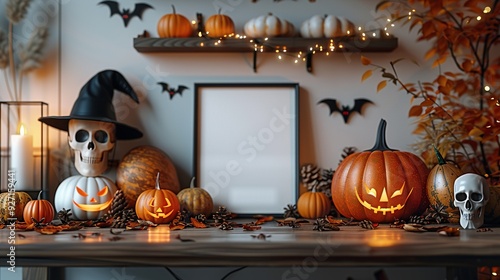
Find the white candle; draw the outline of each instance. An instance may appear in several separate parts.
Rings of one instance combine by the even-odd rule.
[[[21,124],[20,130],[20,134],[16,135],[11,135],[10,144],[11,144],[10,165],[10,169],[15,172],[15,179],[17,182],[15,185],[16,192],[18,190],[33,190],[35,186],[33,180],[34,169],[33,162],[33,139],[32,135],[27,135],[23,126]]]

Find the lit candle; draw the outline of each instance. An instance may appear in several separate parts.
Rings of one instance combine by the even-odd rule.
[[[25,129],[22,123],[19,130],[19,134],[15,135],[11,135],[11,140],[10,169],[15,172],[15,179],[17,182],[15,186],[15,190],[27,190],[34,189],[33,178],[34,169],[33,164],[33,140],[32,136],[27,134]]]

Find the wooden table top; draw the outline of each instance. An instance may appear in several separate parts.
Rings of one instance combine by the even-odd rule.
[[[500,228],[494,228],[482,231],[470,230],[460,230],[460,235],[453,237],[440,235],[436,232],[410,232],[384,224],[373,230],[365,229],[359,226],[341,226],[339,231],[314,231],[312,221],[297,228],[279,226],[273,221],[264,224],[259,231],[244,231],[241,227],[230,230],[223,230],[213,227],[204,229],[190,228],[172,231],[167,225],[151,227],[146,230],[127,230],[118,235],[111,234],[109,229],[89,227],[74,231],[64,231],[51,235],[43,235],[34,231],[11,231],[6,227],[0,230],[1,266],[6,266],[7,255],[11,245],[15,247],[16,266],[284,266],[312,264],[318,266],[473,266],[500,264]],[[9,236],[15,235],[15,244],[9,244]],[[180,241],[179,236],[184,240],[191,240],[186,242]],[[112,237],[121,237],[113,242]],[[78,234],[86,236],[78,239]],[[258,238],[259,234],[267,238]],[[99,236],[91,235],[99,232]]]

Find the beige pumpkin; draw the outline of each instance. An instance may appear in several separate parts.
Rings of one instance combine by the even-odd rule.
[[[201,188],[195,186],[194,181],[195,177],[191,181],[190,187],[182,190],[177,194],[177,196],[181,205],[181,209],[184,209],[188,211],[193,215],[203,214],[207,216],[212,213],[213,207],[213,202],[212,198],[209,193],[205,190]]]
[[[257,38],[287,36],[287,37],[295,35],[295,29],[293,24],[270,13],[268,15],[264,15],[254,18],[250,19],[244,26],[244,32],[246,36],[253,38]]]
[[[0,220],[7,221],[9,218],[16,219],[19,221],[24,221],[23,215],[24,209],[28,202],[32,200],[29,194],[25,192],[5,192],[0,194]]]
[[[301,36],[305,38],[328,38],[355,35],[356,31],[355,26],[351,21],[345,18],[331,15],[315,15],[310,18],[302,23],[300,30]]]

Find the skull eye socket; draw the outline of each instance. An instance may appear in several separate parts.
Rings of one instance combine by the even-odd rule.
[[[75,134],[75,140],[78,142],[84,142],[88,140],[89,139],[89,135],[88,131],[84,130],[78,130]]]
[[[460,202],[462,202],[466,200],[467,199],[467,195],[464,193],[458,193],[455,195],[455,199]]]
[[[476,202],[480,202],[481,201],[483,197],[481,193],[472,193],[471,196],[471,200]]]
[[[96,141],[100,143],[107,143],[108,141],[108,133],[102,130],[97,130],[99,131],[96,131],[94,136]]]

